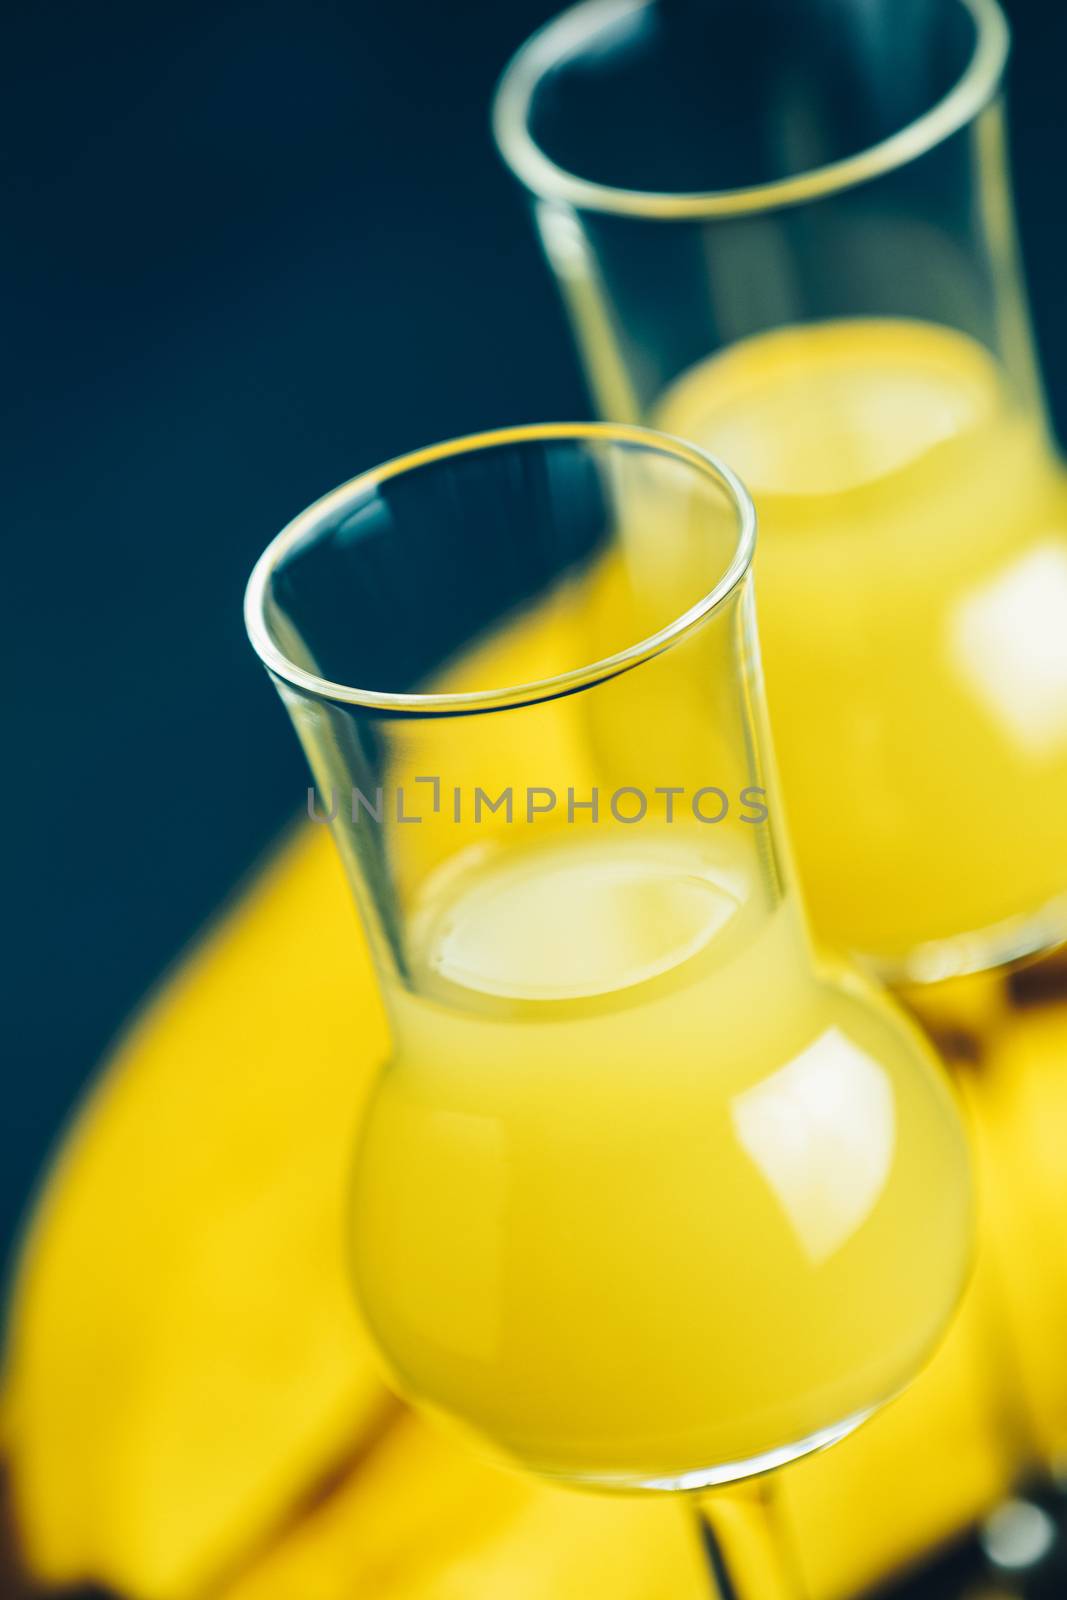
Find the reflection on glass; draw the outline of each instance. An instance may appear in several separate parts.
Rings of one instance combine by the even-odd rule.
[[[1029,551],[1010,560],[960,601],[952,619],[950,639],[955,666],[970,693],[1005,735],[1035,765],[1037,782],[1042,760],[1053,757],[1067,744],[1067,546],[1054,536],[1038,540]]]
[[[807,1256],[818,1266],[858,1234],[879,1201],[892,1168],[896,1135],[893,1084],[880,1065],[836,1027],[826,1030],[789,1063],[734,1099],[731,1116],[740,1142],[767,1179]]]

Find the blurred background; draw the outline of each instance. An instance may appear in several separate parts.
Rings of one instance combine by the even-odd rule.
[[[488,426],[586,414],[587,403],[560,310],[520,198],[491,147],[486,106],[500,66],[531,29],[557,9],[552,0],[262,1],[255,5],[113,2],[100,7],[20,6],[6,18],[2,101],[9,119],[4,298],[13,371],[7,390],[8,524],[4,556],[7,750],[8,1096],[0,1131],[0,1245],[7,1256],[36,1174],[81,1087],[127,1015],[304,802],[304,765],[276,698],[244,638],[240,609],[245,576],[263,545],[301,506],[360,469],[418,444]],[[1016,194],[1046,384],[1061,433],[1067,425],[1067,294],[1064,290],[1067,10],[1058,0],[1007,0],[1016,44],[1011,76]]]

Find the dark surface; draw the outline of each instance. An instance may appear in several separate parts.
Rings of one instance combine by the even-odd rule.
[[[7,434],[13,466],[4,547],[4,642],[17,675],[7,679],[9,948],[5,960],[6,1110],[0,1135],[0,1244],[5,1243],[56,1125],[125,1015],[304,799],[303,764],[282,710],[244,638],[240,612],[244,578],[267,539],[304,504],[360,468],[418,445],[492,424],[578,415],[585,404],[561,316],[519,200],[490,143],[486,107],[500,63],[547,11],[545,4],[278,4],[156,4],[26,8],[5,38],[2,100],[11,119],[5,292],[15,369]]]
[[[553,4],[528,0],[224,4],[23,5],[5,18],[2,111],[8,120],[3,301],[9,313],[8,489],[3,561],[7,766],[6,1113],[0,1127],[0,1242],[7,1241],[57,1125],[122,1019],[301,803],[305,781],[296,742],[241,631],[240,602],[246,573],[268,537],[302,505],[359,468],[421,443],[488,425],[582,414],[586,405],[563,321],[519,198],[490,146],[486,107],[499,65]],[[1066,8],[1052,0],[1012,0],[1017,39],[1013,102],[1019,209],[1051,395],[1060,420],[1067,418],[1067,302],[1063,290]]]

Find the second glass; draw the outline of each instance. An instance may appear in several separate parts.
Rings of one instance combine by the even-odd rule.
[[[994,0],[589,0],[553,21],[517,55],[499,87],[494,123],[503,155],[533,194],[539,232],[565,298],[600,412],[696,441],[730,461],[752,490],[761,517],[760,606],[771,710],[800,870],[816,927],[835,944],[865,955],[891,980],[928,982],[1044,949],[1067,932],[1067,497],[1043,413],[1015,247],[1000,95],[1008,29]]]

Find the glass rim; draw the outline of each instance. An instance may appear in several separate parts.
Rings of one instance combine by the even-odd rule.
[[[736,475],[713,455],[676,437],[636,425],[589,422],[524,425],[466,435],[410,452],[359,474],[310,505],[273,538],[255,564],[245,591],[244,620],[249,640],[263,664],[276,678],[316,698],[378,711],[421,715],[474,713],[543,702],[599,683],[652,659],[690,633],[727,600],[750,570],[756,542],[756,512],[750,495]],[[351,498],[395,477],[442,460],[506,446],[586,440],[640,447],[685,463],[724,490],[735,516],[736,536],[731,559],[714,585],[679,615],[648,636],[595,662],[529,682],[456,693],[402,693],[366,689],[321,678],[292,661],[277,643],[267,621],[266,606],[271,578],[292,549],[325,533]]]
[[[498,83],[492,106],[492,126],[497,147],[510,169],[537,198],[564,202],[579,210],[660,220],[732,217],[788,207],[849,189],[911,163],[973,120],[997,94],[1010,49],[1010,28],[997,0],[953,0],[970,14],[976,29],[975,48],[961,76],[943,96],[905,126],[858,153],[791,176],[754,185],[718,190],[676,193],[628,189],[590,180],[559,166],[546,155],[529,130],[529,113],[533,95],[544,74],[610,23],[653,4],[656,0],[582,0],[537,29],[512,56]]]

